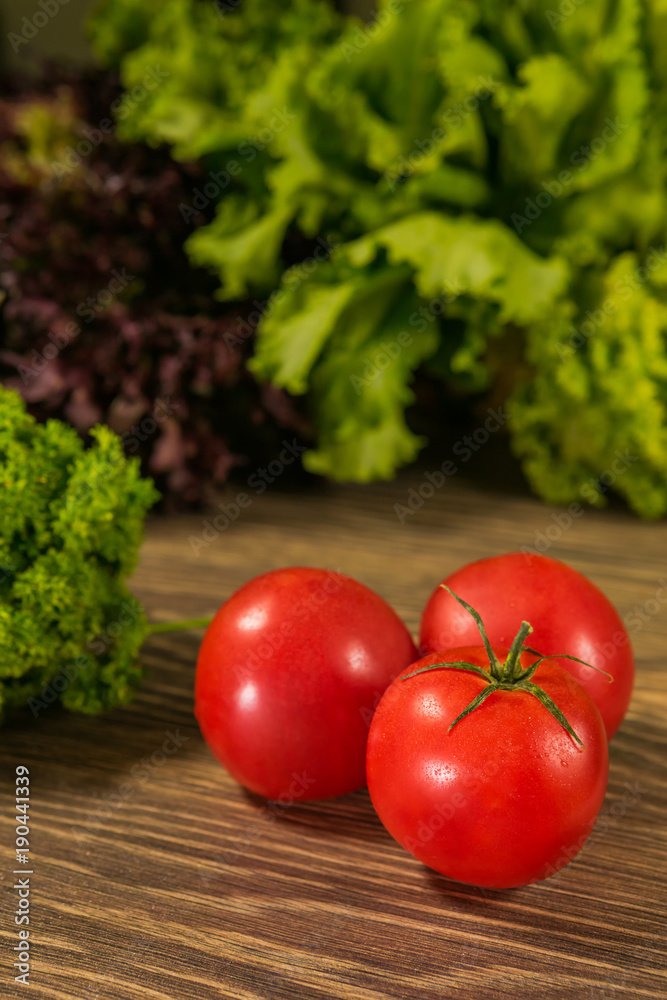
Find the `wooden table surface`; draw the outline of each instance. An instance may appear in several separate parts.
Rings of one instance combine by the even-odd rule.
[[[268,491],[196,556],[187,539],[202,530],[201,516],[152,520],[133,587],[155,621],[210,614],[240,584],[263,570],[290,564],[322,565],[349,573],[382,593],[416,632],[421,607],[436,581],[471,559],[535,544],[536,531],[555,536],[549,551],[591,576],[625,615],[640,605],[646,622],[633,636],[639,671],[630,713],[611,747],[611,776],[601,821],[578,859],[551,880],[516,891],[483,891],[449,882],[412,859],[384,832],[364,791],[336,800],[294,805],[275,812],[236,785],[216,763],[199,735],[192,713],[193,672],[200,633],[155,636],[145,647],[147,681],[134,705],[101,718],[77,717],[52,707],[35,720],[17,717],[2,731],[2,865],[1,996],[88,1000],[174,1000],[328,998],[416,1000],[561,997],[596,1000],[667,998],[667,850],[666,715],[667,577],[667,524],[644,524],[622,512],[588,511],[566,528],[555,527],[554,510],[523,494],[492,492],[456,477],[401,525],[393,508],[421,478],[413,475],[387,487],[325,489],[306,496]],[[14,773],[17,764],[27,764],[31,775],[31,986],[14,985]],[[167,732],[174,737],[168,756],[161,750]]]

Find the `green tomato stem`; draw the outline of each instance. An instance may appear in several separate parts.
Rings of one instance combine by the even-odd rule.
[[[150,635],[177,631],[181,631],[194,628],[207,627],[213,618],[199,618],[181,621],[149,624],[146,632]]]
[[[481,617],[477,611],[449,588],[446,584],[441,583],[439,587],[447,592],[473,617],[481,636],[489,661],[491,673],[497,680],[501,680],[501,675],[502,669],[489,640]]]
[[[510,649],[502,668],[502,679],[505,681],[514,681],[520,672],[520,657],[524,649],[523,642],[533,630],[532,626],[528,622],[523,621],[519,630],[513,641]]]
[[[540,664],[550,657],[524,645],[524,640],[534,630],[530,624],[524,620],[513,641],[504,663],[500,664],[492,648],[479,613],[445,585],[441,584],[442,589],[446,590],[475,620],[489,660],[489,670],[465,661],[441,662],[420,668],[402,677],[403,681],[428,671],[439,669],[456,669],[477,673],[488,683],[448,727],[448,733],[464,718],[479,708],[491,694],[497,691],[524,691],[534,695],[583,750],[584,744],[559,708],[541,687],[530,680]],[[529,653],[538,657],[528,668],[522,669],[520,660],[523,653]],[[568,654],[552,654],[559,657],[564,657],[589,666],[586,662]],[[612,676],[601,670],[612,681]]]

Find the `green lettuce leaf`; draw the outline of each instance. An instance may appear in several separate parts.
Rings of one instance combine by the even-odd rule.
[[[563,260],[543,261],[526,248],[515,235],[497,222],[469,218],[449,219],[432,212],[407,218],[341,248],[307,280],[293,287],[293,272],[286,272],[284,286],[272,299],[258,330],[257,349],[250,368],[257,374],[296,394],[308,392],[320,446],[304,457],[307,468],[334,478],[361,481],[390,476],[397,466],[413,459],[424,442],[409,431],[403,413],[413,398],[409,385],[414,371],[437,351],[441,331],[439,318],[469,314],[471,306],[483,304],[486,310],[486,335],[499,335],[506,323],[525,323],[547,316],[567,283],[568,270]],[[474,373],[487,340],[477,337],[480,324],[470,324],[471,337],[452,360],[452,371]]]
[[[667,254],[663,250],[650,252],[643,261],[630,252],[617,257],[593,293],[589,307],[579,312],[570,304],[534,330],[528,344],[528,359],[534,366],[534,378],[518,389],[510,406],[515,449],[531,482],[552,502],[603,504],[610,489],[626,498],[632,507],[643,517],[659,517],[667,513],[667,352],[667,305],[664,300]]]
[[[218,169],[235,158],[242,167],[225,189],[214,222],[194,233],[187,245],[193,260],[219,274],[222,298],[259,294],[267,304],[251,366],[258,376],[307,396],[319,437],[305,464],[319,473],[362,481],[388,475],[421,447],[405,420],[414,374],[425,364],[443,380],[443,392],[478,393],[486,389],[511,404],[510,434],[535,490],[552,500],[579,497],[581,484],[603,473],[617,450],[633,448],[638,457],[613,487],[647,517],[667,509],[667,473],[663,461],[662,304],[665,293],[656,269],[571,359],[557,352],[621,276],[664,245],[667,234],[667,9],[663,0],[592,0],[567,6],[548,0],[422,0],[402,3],[380,0],[373,24],[336,14],[332,0],[244,0],[237,10],[220,17],[213,4],[189,0],[166,0],[147,18],[138,0],[106,0],[97,16],[98,49],[110,59],[127,47],[120,69],[127,88],[139,86],[149,64],[166,68],[165,82],[125,112],[119,126],[128,138],[171,143],[176,157],[203,156]],[[283,254],[294,232],[337,246],[333,258],[305,271],[287,270]],[[374,364],[404,331],[412,337],[380,373]],[[584,502],[600,503],[606,494],[591,486]]]

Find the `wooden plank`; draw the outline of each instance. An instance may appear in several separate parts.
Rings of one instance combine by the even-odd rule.
[[[157,636],[144,647],[148,678],[134,705],[94,720],[49,709],[36,721],[17,717],[3,730],[0,836],[6,919],[0,932],[2,997],[26,995],[13,981],[13,790],[15,765],[25,762],[31,771],[31,889],[32,995],[41,998],[205,1000],[221,997],[254,1000],[304,998],[432,1000],[443,998],[663,998],[667,996],[666,925],[667,796],[665,782],[667,693],[665,560],[667,524],[646,525],[621,512],[588,511],[563,531],[551,515],[562,513],[521,495],[485,491],[469,482],[453,481],[400,524],[394,508],[420,480],[413,477],[388,486],[328,488],[296,496],[268,491],[196,555],[190,540],[203,532],[203,516],[152,520],[133,588],[157,621],[211,613],[237,586],[261,571],[288,564],[321,565],[347,572],[383,593],[416,632],[421,608],[435,583],[458,566],[475,558],[533,545],[538,537],[555,536],[548,552],[587,572],[624,614],[644,607],[646,622],[633,636],[638,665],[637,686],[628,718],[612,745],[610,783],[602,820],[578,859],[550,881],[516,891],[483,891],[448,882],[406,855],[379,824],[365,791],[333,801],[299,804],[275,810],[237,786],[210,756],[192,717],[192,685],[199,634]],[[168,731],[181,743],[169,757],[159,750]]]

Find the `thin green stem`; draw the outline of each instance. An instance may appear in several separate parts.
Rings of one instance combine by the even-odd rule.
[[[523,683],[516,690],[526,690],[537,698],[548,710],[552,715],[579,745],[580,747],[584,747],[583,742],[573,729],[562,712],[546,692],[541,687],[529,681]]]
[[[213,618],[199,618],[182,621],[149,624],[147,631],[149,635],[185,630],[195,628],[199,628],[208,626]]]
[[[517,671],[517,663],[521,654],[524,640],[533,630],[532,626],[527,622],[523,620],[519,631],[513,641],[502,669],[503,679],[511,681],[515,679]]]
[[[491,683],[478,694],[475,698],[453,721],[448,728],[448,733],[464,718],[477,708],[493,693],[500,688],[498,684]]]
[[[524,646],[523,651],[536,655],[542,659],[563,658],[567,658],[595,670],[600,673],[604,674],[608,679],[609,683],[613,682],[614,678],[611,674],[592,664],[579,658],[569,654],[552,654],[544,655],[529,647]]]
[[[481,617],[478,612],[454,592],[445,584],[441,582],[440,587],[449,593],[473,618],[478,628],[486,651],[488,656],[492,675],[499,680],[501,674],[501,670],[499,662],[492,648],[484,627]]]
[[[460,669],[479,674],[489,683],[492,681],[491,675],[482,668],[466,661],[455,661],[453,662],[444,662],[422,667],[404,676],[402,679],[406,680],[419,674],[437,669]]]
[[[464,718],[481,706],[494,691],[526,691],[538,700],[582,749],[584,744],[553,699],[538,685],[531,680],[541,663],[550,658],[525,645],[524,640],[533,630],[531,625],[524,620],[513,641],[503,665],[501,666],[491,646],[479,613],[445,585],[441,584],[442,589],[446,590],[457,602],[469,612],[477,624],[489,661],[489,671],[467,661],[441,662],[418,668],[401,679],[406,680],[424,672],[440,669],[457,669],[476,673],[486,681],[486,685],[448,727],[448,733]],[[525,669],[521,669],[521,657],[522,653],[530,653],[539,658]],[[553,654],[589,666],[593,665],[569,654]],[[601,670],[612,681],[611,675]]]
[[[524,670],[517,675],[516,679],[517,683],[528,680],[533,676],[537,669],[547,657],[541,657],[537,660],[536,660]]]

